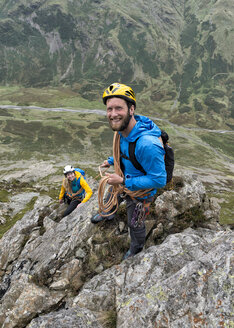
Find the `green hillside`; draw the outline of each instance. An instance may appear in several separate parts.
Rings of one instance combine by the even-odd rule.
[[[117,2],[110,0],[80,1],[76,0],[50,1],[12,1],[0,0],[0,85],[19,85],[27,88],[58,87],[65,85],[79,96],[91,101],[99,98],[105,86],[114,81],[130,84],[137,93],[140,111],[147,107],[147,112],[155,113],[175,123],[190,126],[197,125],[201,127],[233,129],[234,124],[233,89],[234,75],[233,71],[234,37],[234,5],[232,0],[218,1],[214,0],[200,1],[193,0],[181,1],[164,0],[156,1],[151,0],[121,1]]]

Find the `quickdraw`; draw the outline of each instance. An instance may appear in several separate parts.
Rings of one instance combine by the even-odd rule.
[[[135,208],[133,214],[131,221],[131,225],[135,228],[143,226],[146,217],[149,213],[149,207],[150,203],[145,203],[145,201],[143,202],[139,202],[137,203]]]

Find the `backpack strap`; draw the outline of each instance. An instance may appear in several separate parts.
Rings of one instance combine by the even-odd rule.
[[[76,183],[80,185],[80,189],[75,193],[72,193],[71,196],[73,198],[78,196],[82,197],[83,192],[84,190],[80,183],[81,177],[82,177],[84,178],[81,172],[79,171],[77,171],[81,173],[80,177],[78,178]]]
[[[167,143],[163,145],[161,138],[159,138],[165,151],[164,159],[165,163],[165,167],[167,175],[167,183],[172,180],[174,165],[174,154],[173,150],[169,145],[168,143]],[[144,170],[142,166],[137,160],[135,154],[136,143],[137,141],[140,137],[133,142],[130,142],[129,145],[129,159],[127,156],[123,155],[121,155],[122,157],[127,159],[131,161],[131,162],[137,170],[141,171],[144,175],[146,175],[146,171]]]
[[[129,145],[129,159],[136,169],[140,171],[145,175],[146,175],[146,172],[142,166],[137,160],[135,154],[136,143],[139,138],[137,138],[134,142],[130,142]]]
[[[173,150],[167,142],[164,146],[165,152],[165,166],[167,174],[167,183],[171,181],[173,176],[174,164],[174,152]]]

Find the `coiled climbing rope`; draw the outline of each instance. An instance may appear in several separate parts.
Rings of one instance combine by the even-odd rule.
[[[107,185],[109,176],[104,176],[102,172],[100,166],[99,168],[101,179],[99,183],[98,194],[99,214],[103,216],[108,216],[115,213],[118,209],[118,194],[126,194],[133,198],[139,197],[143,198],[143,197],[147,196],[152,189],[148,189],[133,191],[131,191],[124,186],[120,184],[114,185],[109,188],[110,197],[109,197],[108,201],[104,201],[104,196],[106,188],[106,183]],[[115,132],[113,140],[113,147],[114,167],[115,173],[122,177],[124,177],[120,164],[120,136],[118,132]]]

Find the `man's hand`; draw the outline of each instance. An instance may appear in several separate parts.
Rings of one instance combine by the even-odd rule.
[[[60,199],[59,202],[61,205],[63,203],[63,199]]]
[[[100,167],[104,167],[102,168],[106,167],[110,167],[110,165],[106,159],[100,166]]]
[[[105,173],[106,176],[108,176],[107,184],[108,182],[108,184],[113,185],[122,184],[123,182],[123,177],[122,177],[115,173],[113,174]]]

